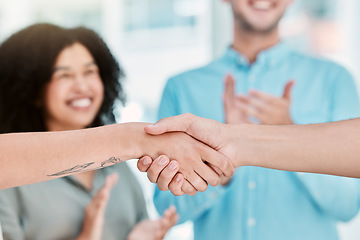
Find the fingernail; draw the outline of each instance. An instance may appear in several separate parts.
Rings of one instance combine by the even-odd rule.
[[[167,163],[167,159],[165,157],[161,156],[159,162],[160,165],[165,165]]]
[[[149,157],[145,157],[147,158],[144,158],[143,163],[143,165],[148,166],[146,165],[150,165],[152,161],[151,160]]]
[[[180,182],[182,179],[181,175],[178,175],[176,178],[176,182]]]
[[[173,162],[169,165],[169,166],[171,170],[176,170],[178,167],[178,165]]]

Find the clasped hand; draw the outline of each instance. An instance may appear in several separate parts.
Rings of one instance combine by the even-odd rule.
[[[143,172],[147,172],[148,177],[151,182],[158,184],[159,189],[165,191],[170,190],[173,194],[178,196],[186,194],[193,195],[200,191],[206,191],[208,184],[215,186],[219,184],[222,176],[231,177],[234,172],[234,164],[231,159],[235,157],[232,148],[229,144],[228,133],[229,129],[225,125],[213,120],[197,117],[191,114],[184,114],[179,116],[163,119],[153,125],[146,126],[145,131],[151,135],[163,135],[179,133],[192,136],[188,139],[179,139],[178,143],[179,145],[178,149],[184,149],[180,152],[171,156],[167,155],[162,155],[154,159],[149,156],[142,157],[138,162],[138,169]],[[195,141],[192,144],[195,149],[185,150],[184,146],[186,141]],[[197,150],[186,157],[180,156],[189,154],[192,150]]]

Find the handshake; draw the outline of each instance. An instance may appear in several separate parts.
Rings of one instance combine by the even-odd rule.
[[[191,195],[195,195],[198,191],[202,192],[206,190],[209,184],[214,187],[219,184],[222,177],[231,177],[234,172],[234,168],[246,164],[235,154],[239,150],[235,147],[236,141],[232,135],[237,133],[231,129],[235,125],[226,125],[213,120],[197,117],[191,114],[184,114],[177,116],[163,119],[153,125],[149,125],[144,128],[147,134],[165,138],[166,148],[149,156],[143,156],[138,162],[138,169],[142,172],[146,172],[150,181],[158,184],[159,189],[165,191],[170,190],[173,194],[178,196],[186,194]],[[151,146],[152,150],[160,147],[159,146]],[[163,141],[157,141],[161,146]]]

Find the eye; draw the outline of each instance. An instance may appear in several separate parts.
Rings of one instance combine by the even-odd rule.
[[[73,76],[71,74],[67,73],[62,73],[60,74],[55,78],[60,79],[69,79]]]
[[[89,69],[85,71],[85,75],[88,76],[90,76],[98,73],[99,72],[95,69]]]

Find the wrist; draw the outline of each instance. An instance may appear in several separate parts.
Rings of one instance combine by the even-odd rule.
[[[131,159],[138,159],[145,155],[150,155],[150,151],[149,146],[151,142],[151,136],[146,133],[144,129],[144,127],[148,124],[144,123],[127,123],[123,124],[120,125],[123,125],[123,131],[126,133],[121,135],[121,138],[124,138],[124,134],[126,136],[125,139],[121,139],[123,140],[127,149],[126,151],[129,155],[128,158]]]
[[[232,124],[230,125],[226,125],[227,129],[227,133],[228,139],[224,142],[226,142],[229,157],[233,164],[235,168],[242,166],[251,166],[251,157],[248,152],[252,147],[253,143],[252,142],[252,138],[250,137],[251,127],[253,125],[247,124]]]

